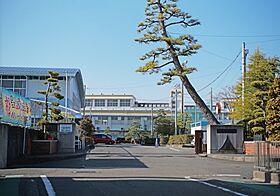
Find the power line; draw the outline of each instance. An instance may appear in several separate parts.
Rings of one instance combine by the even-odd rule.
[[[241,54],[241,50],[238,54],[233,60],[225,69],[222,73],[220,73],[217,77],[204,87],[198,90],[197,92],[199,92],[207,88],[208,87],[221,77],[234,63],[240,55]]]
[[[206,37],[221,38],[247,38],[262,37],[280,37],[280,34],[275,34],[259,35],[223,35],[207,34],[191,34],[194,36]],[[182,35],[183,33],[168,32],[168,33],[176,35]]]

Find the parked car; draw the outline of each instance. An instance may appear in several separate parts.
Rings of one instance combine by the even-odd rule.
[[[117,137],[116,139],[116,143],[128,143],[128,141],[125,141],[127,140],[123,137]]]
[[[94,134],[93,136],[95,144],[100,143],[110,144],[114,144],[115,142],[109,135],[100,133],[101,134]]]

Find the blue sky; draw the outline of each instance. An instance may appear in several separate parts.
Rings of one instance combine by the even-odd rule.
[[[163,86],[156,85],[161,75],[145,75],[135,72],[136,68],[144,64],[138,58],[148,50],[150,46],[139,44],[133,40],[141,35],[136,32],[137,24],[144,19],[145,0],[50,0],[46,1],[40,0],[0,0],[0,65],[4,66],[59,67],[73,67],[81,69],[84,81],[87,86],[87,93],[120,94],[134,94],[138,100],[149,101],[153,100],[168,101],[169,90],[180,81],[176,80],[171,84]],[[280,15],[279,9],[280,5],[279,0],[198,0],[179,0],[179,7],[200,21],[202,25],[188,29],[181,29],[173,34],[191,33],[198,40],[202,47],[197,54],[187,59],[190,65],[197,67],[198,71],[189,76],[191,81],[197,90],[203,88],[213,80],[230,64],[240,51],[242,42],[246,42],[250,56],[258,46],[268,56],[280,56],[280,27],[279,23]],[[199,92],[207,103],[209,100],[210,87],[216,93],[226,86],[235,84],[241,75],[241,55],[230,68],[230,69],[215,82],[207,88]],[[186,102],[191,102],[190,98],[186,94]]]

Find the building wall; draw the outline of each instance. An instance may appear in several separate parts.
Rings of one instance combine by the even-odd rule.
[[[68,105],[69,107],[74,109],[75,110],[80,111],[80,110],[83,106],[81,105],[82,101],[80,96],[79,95],[79,91],[77,82],[75,78],[73,77],[69,79],[68,92]],[[66,89],[65,87],[64,89]]]
[[[133,95],[87,95],[86,98],[86,115],[91,117],[93,121],[95,127],[98,132],[103,132],[109,129],[112,135],[119,135],[123,136],[127,131],[131,123],[135,121],[139,122],[143,131],[151,131],[151,116],[155,117],[160,109],[165,110],[170,116],[170,109],[168,103],[138,103]],[[130,101],[130,107],[126,106],[121,106],[120,102],[125,99]],[[104,100],[104,106],[100,106],[96,107],[96,100]],[[116,106],[110,106],[109,102],[114,99],[117,100]]]

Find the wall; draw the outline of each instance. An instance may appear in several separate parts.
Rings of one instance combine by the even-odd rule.
[[[68,87],[68,102],[69,106],[75,110],[80,111],[80,110],[83,106],[81,104],[82,101],[80,95],[79,96],[79,91],[76,78],[71,78],[70,76],[70,80],[68,84],[69,84]]]
[[[243,134],[243,128],[242,126],[228,125],[208,125],[207,128],[207,154],[218,153],[220,153],[217,151],[221,148],[225,141],[228,136],[229,139],[233,146],[237,151],[237,153],[243,153],[243,141],[244,143]],[[219,130],[220,130],[224,133],[219,133],[218,129]],[[232,133],[232,131],[236,131],[236,133]]]
[[[0,124],[0,168],[6,168],[7,164],[7,155],[8,139],[8,126],[6,125]]]
[[[75,142],[76,128],[74,122],[72,125],[72,131],[70,132],[61,132],[58,126],[58,138],[59,142],[58,146],[58,151],[61,153],[70,153],[75,152]],[[58,125],[61,126],[61,124]]]

